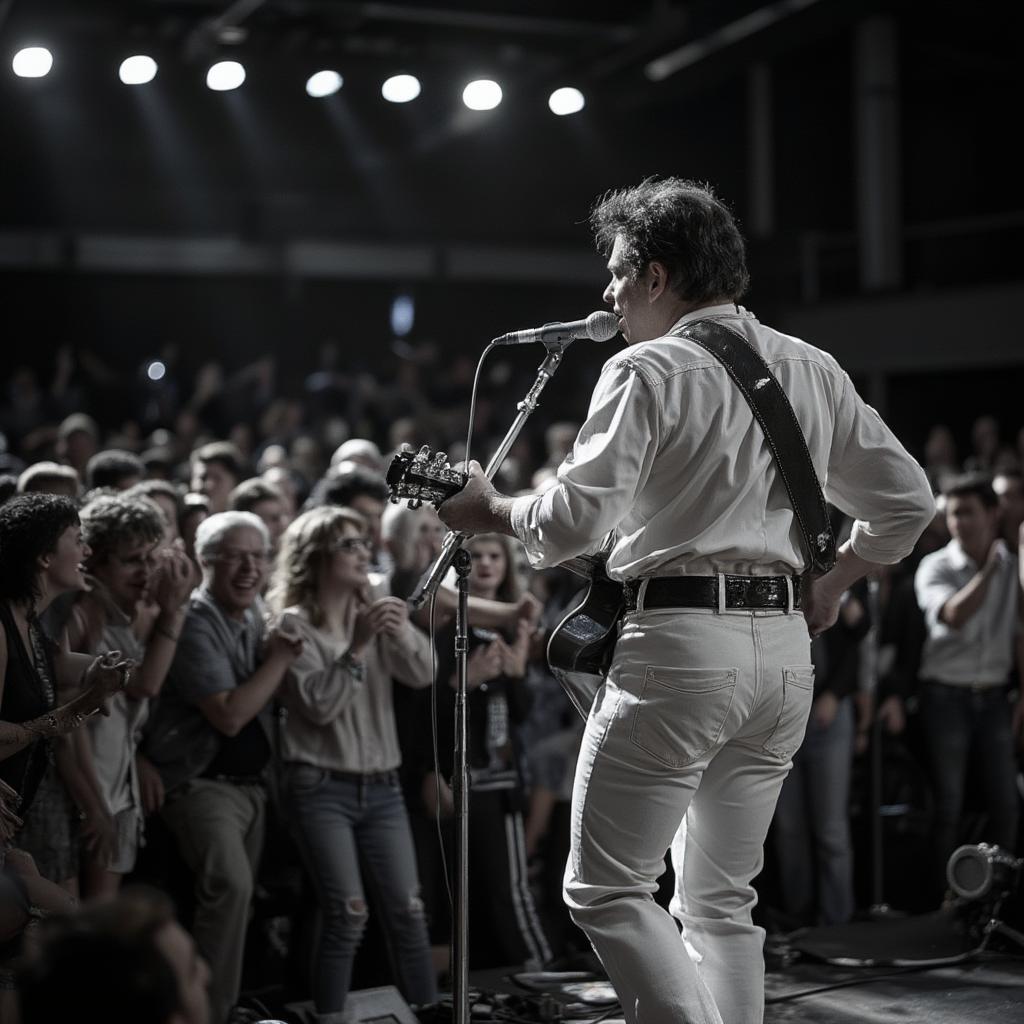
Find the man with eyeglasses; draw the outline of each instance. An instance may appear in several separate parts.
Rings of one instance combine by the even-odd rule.
[[[239,994],[246,928],[257,865],[263,842],[266,796],[265,775],[272,753],[271,701],[301,648],[301,640],[275,629],[265,635],[261,593],[268,567],[269,537],[265,524],[252,513],[234,511],[214,514],[199,524],[194,545],[203,574],[202,584],[193,592],[163,696],[145,745],[145,753],[158,768],[167,793],[162,814],[195,878],[196,910],[193,932],[199,949],[210,965],[213,1020],[224,1021]]]

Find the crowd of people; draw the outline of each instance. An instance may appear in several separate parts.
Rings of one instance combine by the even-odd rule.
[[[445,979],[451,928],[454,591],[443,585],[433,615],[410,613],[405,599],[438,553],[445,528],[430,508],[389,504],[385,468],[399,442],[445,441],[454,460],[461,428],[440,406],[323,368],[310,378],[310,406],[273,399],[272,368],[261,362],[232,379],[207,366],[187,402],[182,387],[150,396],[134,418],[110,430],[68,402],[85,403],[68,370],[46,391],[26,369],[12,376],[0,469],[0,776],[2,1020],[20,1003],[25,1024],[70,1018],[82,985],[110,990],[103,1019],[208,1024],[254,1019],[243,998],[274,935],[251,927],[257,905],[285,889],[278,996],[338,1012],[351,989],[390,982],[415,1006],[431,1003]],[[847,922],[857,911],[850,815],[851,775],[876,717],[892,735],[920,721],[933,808],[929,899],[945,898],[945,862],[959,842],[984,840],[1021,853],[1017,780],[1024,707],[1010,686],[1022,661],[1019,550],[1024,509],[1024,429],[1006,446],[994,418],[980,417],[963,460],[948,429],[936,427],[921,457],[941,510],[908,559],[846,594],[838,623],[811,645],[816,672],[811,720],[776,810],[769,853],[778,867],[773,909],[786,927]],[[468,661],[470,797],[470,967],[565,964],[588,949],[560,902],[572,778],[584,723],[545,666],[545,641],[581,585],[565,569],[530,570],[520,544],[498,534],[473,537]],[[561,421],[519,443],[503,472],[506,490],[542,489],[572,445],[577,425]],[[350,409],[349,423],[325,409]]]

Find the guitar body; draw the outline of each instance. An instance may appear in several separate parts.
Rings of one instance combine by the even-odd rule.
[[[550,637],[547,649],[547,658],[550,669],[582,716],[588,717],[596,693],[608,672],[618,634],[618,626],[625,610],[625,605],[622,585],[610,579],[605,572],[603,557],[588,556],[571,560],[564,565],[572,571],[588,576],[589,585],[583,600],[563,618]]]
[[[580,555],[563,563],[564,567],[588,580],[589,586],[582,602],[566,615],[550,637],[547,652],[550,669],[583,717],[588,717],[595,696],[609,668],[618,634],[618,625],[625,611],[623,587],[608,576],[605,570],[606,557],[602,555]],[[424,446],[417,453],[410,450],[397,453],[389,466],[387,477],[391,500],[409,499],[411,508],[427,501],[437,506],[465,485],[466,476],[451,469],[444,453],[435,454]]]

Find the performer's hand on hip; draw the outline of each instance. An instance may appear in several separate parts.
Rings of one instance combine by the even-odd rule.
[[[802,584],[801,602],[808,630],[811,636],[818,636],[836,623],[839,614],[842,592],[834,593],[827,575],[818,578],[804,577]]]

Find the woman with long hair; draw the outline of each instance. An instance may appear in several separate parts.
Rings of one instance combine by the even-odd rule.
[[[409,622],[404,602],[392,597],[371,597],[368,575],[370,544],[362,516],[350,509],[324,505],[300,515],[284,533],[268,600],[285,630],[304,639],[302,651],[290,671],[280,697],[288,713],[282,737],[283,793],[293,831],[318,893],[322,922],[315,958],[313,992],[318,1013],[341,1011],[351,984],[352,967],[369,912],[360,871],[360,858],[371,878],[396,983],[409,1003],[422,1004],[436,999],[436,986],[411,834],[398,776],[400,761],[392,701],[392,677],[409,686],[423,688],[431,684],[430,642]]]

